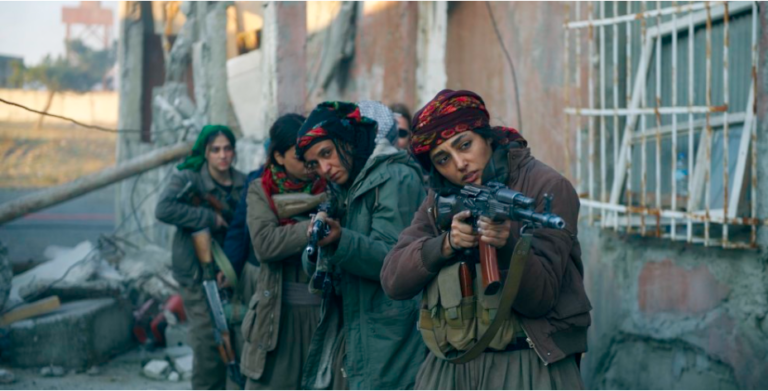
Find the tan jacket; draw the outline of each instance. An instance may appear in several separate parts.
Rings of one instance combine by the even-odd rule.
[[[501,165],[506,161],[507,186],[537,200],[537,212],[544,210],[544,194],[553,194],[552,212],[562,217],[566,223],[566,230],[534,229],[531,253],[527,260],[518,295],[512,307],[528,337],[532,340],[536,352],[545,364],[554,363],[569,355],[587,351],[587,329],[591,322],[590,314],[591,306],[583,285],[583,265],[581,259],[581,250],[577,235],[577,223],[580,206],[578,196],[569,181],[551,168],[533,158],[528,148],[514,148],[497,158],[495,151],[494,158]],[[382,285],[387,295],[395,299],[408,299],[420,293],[443,267],[452,261],[442,256],[441,249],[445,233],[439,233],[433,218],[434,192],[430,194],[417,212],[411,225],[403,231],[396,245],[386,258],[381,274]],[[497,253],[501,270],[507,269],[521,226],[519,222],[513,222],[509,242]]]
[[[241,327],[245,341],[241,361],[241,372],[250,378],[257,379],[261,378],[265,365],[267,352],[275,349],[279,334],[283,291],[283,269],[286,262],[293,262],[300,270],[301,254],[308,243],[307,234],[309,223],[309,214],[319,202],[318,196],[307,196],[305,207],[297,209],[310,209],[293,218],[300,221],[293,225],[280,226],[276,215],[270,207],[268,199],[261,182],[258,178],[249,185],[247,196],[247,222],[255,255],[261,265],[261,271],[257,281],[257,290],[250,300],[248,312]],[[282,210],[279,200],[275,200],[278,210]],[[295,199],[290,206],[296,208]]]

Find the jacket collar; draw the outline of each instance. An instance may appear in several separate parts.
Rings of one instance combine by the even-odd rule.
[[[206,192],[209,192],[216,188],[216,184],[210,174],[208,167],[208,163],[207,162],[203,164],[200,170],[201,179]],[[238,189],[244,187],[244,179],[243,175],[238,175],[238,172],[232,168],[230,168],[230,171],[233,189]]]

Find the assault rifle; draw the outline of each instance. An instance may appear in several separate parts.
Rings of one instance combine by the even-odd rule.
[[[322,257],[320,255],[321,250],[317,244],[330,234],[331,229],[325,219],[315,216],[311,226],[309,242],[305,250],[309,259],[317,262],[317,268],[314,276],[312,280],[312,289],[316,291],[321,291],[323,297],[328,297],[332,289],[332,272],[324,268]],[[332,199],[319,204],[318,212],[324,212],[330,216],[332,212]]]
[[[242,387],[245,385],[245,380],[240,371],[238,362],[233,348],[225,314],[216,280],[216,273],[214,268],[212,252],[211,253],[212,240],[210,230],[205,229],[192,233],[193,244],[203,272],[203,287],[206,299],[214,326],[214,338],[221,358],[226,365],[229,378]]]
[[[231,221],[234,213],[232,209],[227,203],[219,201],[216,197],[211,194],[202,194],[194,185],[192,181],[189,181],[180,192],[177,196],[176,199],[194,206],[202,206],[211,208],[222,216],[227,222]]]
[[[315,217],[311,227],[309,242],[306,248],[307,255],[310,257],[315,257],[318,251],[318,243],[330,233],[330,227],[324,219]],[[326,214],[330,212],[330,202],[327,201],[322,203],[318,207],[318,212],[325,212]]]
[[[524,196],[522,193],[512,190],[498,182],[492,182],[484,186],[470,184],[465,186],[458,195],[454,194],[437,197],[435,210],[436,224],[443,230],[450,229],[453,217],[458,213],[465,210],[470,210],[472,217],[470,222],[476,229],[478,217],[485,216],[495,221],[502,221],[506,219],[523,222],[524,228],[542,228],[565,229],[565,220],[551,212],[552,195],[544,195],[545,206],[543,213],[535,212],[535,199]],[[479,247],[480,263],[482,273],[484,293],[488,295],[494,295],[501,287],[501,281],[497,259],[496,248],[486,243],[480,243]]]

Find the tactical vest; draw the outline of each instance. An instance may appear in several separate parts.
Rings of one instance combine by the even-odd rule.
[[[462,297],[459,273],[460,264],[458,262],[442,269],[438,274],[427,286],[423,295],[418,328],[426,345],[438,357],[451,356],[451,352],[467,350],[483,336],[498,313],[502,290],[493,295],[485,295],[482,283],[480,264],[475,265],[474,296]],[[493,338],[486,349],[491,350],[502,351],[517,337],[525,337],[524,332],[513,312],[512,312]]]

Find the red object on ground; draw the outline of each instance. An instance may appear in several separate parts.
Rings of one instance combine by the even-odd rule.
[[[186,322],[186,317],[181,296],[178,293],[169,297],[164,306],[164,308],[175,315],[180,323]]]

